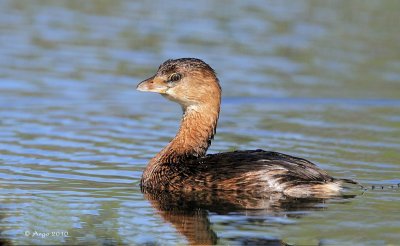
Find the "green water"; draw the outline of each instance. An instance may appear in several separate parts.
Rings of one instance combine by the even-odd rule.
[[[167,245],[186,244],[201,236],[214,243],[225,245],[243,245],[284,243],[300,245],[397,245],[400,241],[399,189],[400,175],[400,3],[395,1],[202,1],[197,3],[186,1],[40,1],[4,0],[0,5],[0,244],[20,245],[25,244],[137,245],[146,244]],[[288,204],[258,211],[230,209],[217,204],[212,208],[174,206],[174,211],[163,211],[142,194],[138,185],[145,164],[176,134],[181,108],[159,96],[135,91],[136,84],[154,73],[159,64],[167,58],[196,57],[203,59],[217,71],[223,90],[223,101],[217,133],[209,153],[243,149],[262,149],[278,151],[312,160],[335,177],[355,179],[366,187],[385,185],[384,189],[369,189],[352,198],[305,202],[293,201]],[[180,229],[184,223],[188,225],[185,232]]]

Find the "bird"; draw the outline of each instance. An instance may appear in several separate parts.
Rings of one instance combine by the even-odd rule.
[[[153,191],[172,191],[189,192],[194,191],[217,192],[240,191],[256,193],[279,193],[288,197],[328,197],[340,195],[347,184],[356,184],[354,180],[334,178],[313,163],[305,159],[273,151],[268,151],[260,149],[252,150],[241,150],[212,154],[205,154],[215,136],[220,111],[222,90],[216,73],[212,67],[200,59],[194,58],[168,59],[161,64],[155,74],[137,85],[137,91],[159,93],[164,97],[179,104],[182,108],[183,114],[177,134],[166,146],[149,161],[142,175],[140,183],[142,190]]]

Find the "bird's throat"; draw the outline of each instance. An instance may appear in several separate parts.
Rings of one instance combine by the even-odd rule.
[[[198,158],[204,156],[214,136],[217,124],[219,113],[219,109],[214,109],[203,106],[190,106],[184,109],[184,112],[178,132],[174,138],[153,160],[162,163],[172,163],[176,164],[184,162],[186,160]]]

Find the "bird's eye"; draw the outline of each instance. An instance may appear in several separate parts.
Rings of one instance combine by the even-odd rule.
[[[181,79],[182,75],[179,73],[175,73],[173,74],[169,77],[169,81],[171,82],[175,82]]]

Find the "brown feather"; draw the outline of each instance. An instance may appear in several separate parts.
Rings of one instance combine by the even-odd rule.
[[[192,58],[183,58],[164,62],[155,75],[139,84],[138,89],[145,91],[159,92],[167,98],[180,104],[184,112],[179,130],[174,139],[150,161],[143,174],[141,184],[144,189],[156,190],[207,191],[233,191],[244,190],[259,193],[263,192],[269,193],[278,192],[288,196],[297,197],[325,197],[339,194],[342,181],[335,179],[314,164],[307,160],[275,152],[269,152],[262,150],[255,150],[228,152],[205,156],[207,150],[216,131],[219,114],[221,97],[221,87],[214,71],[209,65],[198,59]],[[182,77],[181,81],[168,82],[168,78],[174,73],[179,73]]]

